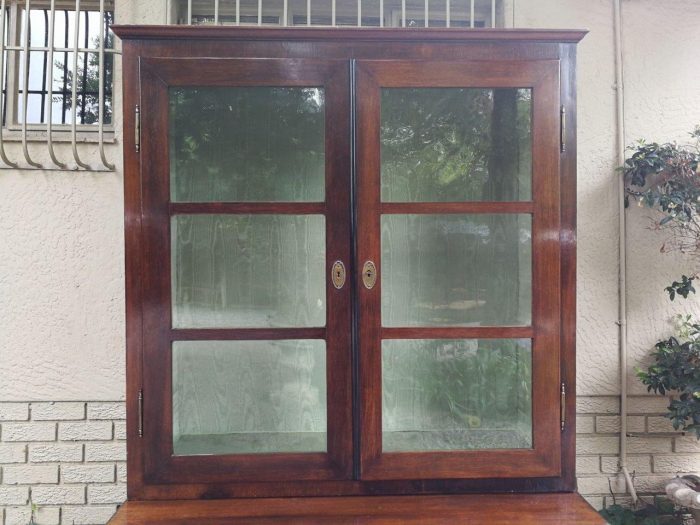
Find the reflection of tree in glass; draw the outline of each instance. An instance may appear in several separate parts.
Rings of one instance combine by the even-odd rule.
[[[77,96],[77,121],[82,124],[92,124],[97,123],[100,116],[99,101],[99,55],[96,51],[89,53],[81,53],[78,59],[77,84],[76,88]],[[104,53],[104,124],[112,123],[113,56],[112,53]],[[65,71],[65,75],[60,78],[60,83],[65,86],[65,90],[60,96],[54,93],[53,102],[63,102],[63,112],[72,111],[72,91],[75,75],[66,65],[71,65],[56,60],[55,65],[59,70]],[[108,30],[114,22],[114,13],[105,11],[104,15],[105,33],[105,49],[113,49],[114,39],[113,33]],[[97,48],[99,44],[99,36],[93,39],[93,47]]]
[[[324,94],[321,89],[311,88],[251,87],[217,88],[202,88],[171,89],[170,108],[170,131],[171,169],[173,200],[190,201],[324,201],[325,151]]]
[[[531,91],[520,89],[385,89],[382,98],[382,197],[384,201],[413,202],[506,201],[531,200]],[[428,276],[429,283],[411,282],[403,301],[393,301],[399,309],[440,304],[476,304],[473,310],[453,313],[463,321],[472,320],[474,324],[497,326],[528,323],[530,308],[530,287],[529,264],[523,264],[523,257],[529,256],[529,232],[517,214],[495,213],[466,220],[447,216],[445,222],[481,223],[488,233],[482,242],[471,242],[468,234],[438,235],[430,228],[422,228],[423,220],[420,216],[408,217],[414,256],[392,257],[390,273],[385,264],[385,273],[409,275],[411,266],[423,267],[416,275]],[[413,377],[415,392],[407,397],[418,419],[442,417],[465,428],[486,427],[516,428],[531,415],[531,358],[515,341],[480,341],[476,353],[444,356],[446,345],[465,346],[475,341],[423,341],[425,352],[404,352],[400,367],[402,380]],[[432,277],[437,275],[449,290],[447,297],[437,297]],[[480,279],[475,286],[468,278],[475,270]],[[436,315],[432,309],[424,314],[431,319]]]
[[[427,448],[445,449],[476,448],[528,448],[532,445],[531,436],[531,356],[529,340],[436,340],[432,341],[402,341],[383,345],[383,410],[385,431],[423,433],[421,440]]]
[[[459,201],[482,200],[488,186],[492,184],[494,193],[489,200],[514,200],[529,198],[530,91],[512,89],[402,88],[383,90],[381,138],[382,154],[382,196],[384,201]],[[492,173],[496,168],[490,160],[495,151],[516,159],[515,171],[507,177],[516,183],[514,196],[499,193],[499,184],[493,185],[489,178],[500,178],[501,174]],[[514,139],[504,141],[496,121],[502,107],[508,105],[508,97],[515,103],[516,113],[508,124]]]

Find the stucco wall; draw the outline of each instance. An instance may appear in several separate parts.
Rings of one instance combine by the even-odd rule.
[[[124,288],[121,149],[119,141],[108,147],[108,157],[118,164],[115,173],[55,172],[2,170],[0,174],[0,368],[0,401],[118,401],[124,398]],[[579,109],[578,380],[583,433],[600,432],[602,441],[586,436],[579,439],[582,471],[595,503],[601,503],[616,452],[614,425],[596,426],[596,417],[614,417],[619,384],[617,309],[617,185],[615,172],[615,120],[613,0],[517,0],[508,16],[517,27],[586,28],[591,31],[579,47],[578,90]],[[698,64],[700,4],[697,0],[624,0],[623,5],[626,92],[625,119],[627,144],[640,137],[656,140],[682,139],[700,120],[700,68]],[[670,331],[669,318],[675,311],[700,311],[699,299],[670,304],[662,290],[669,280],[692,268],[692,262],[677,256],[660,254],[661,236],[644,228],[646,211],[635,208],[629,212],[628,274],[630,369],[643,361],[653,343]],[[117,1],[118,23],[163,23],[165,2]],[[664,402],[637,397],[639,414],[662,412]],[[640,445],[637,453],[649,458],[659,447],[655,441]],[[631,373],[628,381],[633,395],[646,393]],[[663,454],[695,449],[669,444],[660,448]],[[679,463],[679,469],[700,468],[691,455],[691,462]],[[70,151],[63,145],[57,147],[60,158],[69,159]],[[17,144],[9,145],[11,156],[21,155]],[[44,155],[41,145],[31,146],[38,158]],[[121,128],[117,97],[116,136]],[[640,430],[651,430],[647,421]]]

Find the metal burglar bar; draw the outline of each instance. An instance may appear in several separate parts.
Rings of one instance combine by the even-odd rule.
[[[226,0],[167,0],[167,11],[169,15],[169,23],[198,25],[204,24],[259,25],[297,26],[319,26],[336,27],[343,26],[366,27],[449,27],[466,28],[502,26],[501,0],[398,0]]]
[[[114,11],[113,0],[18,0],[0,0],[0,87],[0,105],[3,125],[0,129],[0,159],[5,167],[32,169],[114,170],[114,165],[108,160],[105,150],[105,126],[111,126],[114,54],[113,39],[110,30]],[[93,162],[83,160],[78,152],[79,134],[95,132],[99,159]],[[34,141],[43,131],[47,135],[45,140],[50,161],[43,164],[32,157],[29,147],[30,133]],[[22,159],[10,159],[6,150],[7,134],[21,134]],[[70,138],[72,158],[60,159],[55,148],[55,136],[59,131],[64,139]]]

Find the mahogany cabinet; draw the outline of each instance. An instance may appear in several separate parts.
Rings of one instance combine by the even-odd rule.
[[[123,26],[114,29],[123,41],[127,324],[128,490],[130,499],[172,499],[574,490],[575,290],[575,48],[582,31],[297,29]]]

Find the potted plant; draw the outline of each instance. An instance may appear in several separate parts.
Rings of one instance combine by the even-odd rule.
[[[694,255],[700,255],[700,126],[691,133],[693,141],[688,144],[667,143],[663,144],[640,142],[631,148],[632,154],[621,169],[626,183],[626,205],[633,201],[657,212],[652,227],[667,234],[661,249],[664,253],[674,251]],[[664,395],[671,394],[672,398],[666,415],[671,421],[674,429],[692,433],[700,440],[700,325],[690,314],[677,317],[677,334],[658,342],[652,355],[653,364],[645,370],[638,370],[637,374],[648,390]],[[667,493],[675,503],[692,508],[697,523],[700,523],[700,479],[692,475],[674,479],[667,487]],[[665,288],[672,302],[679,296],[685,298],[695,293],[694,281],[699,277],[696,272],[681,277]]]

